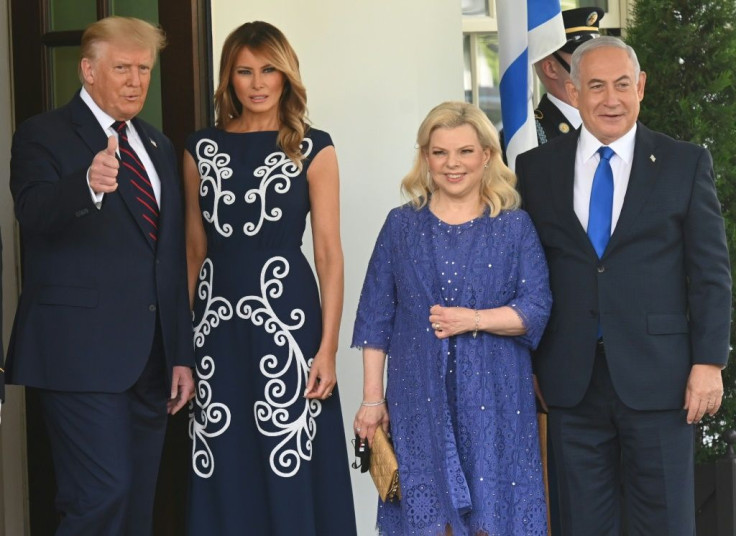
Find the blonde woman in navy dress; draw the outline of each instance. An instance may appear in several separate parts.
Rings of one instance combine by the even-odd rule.
[[[347,536],[356,534],[345,439],[336,380],[336,354],[343,297],[343,259],[340,240],[338,166],[330,135],[309,126],[306,120],[306,91],[301,81],[296,54],[280,31],[266,22],[247,22],[227,37],[221,57],[219,84],[215,94],[216,126],[191,135],[183,161],[185,184],[187,249],[190,294],[194,313],[197,389],[189,427],[193,443],[189,519],[190,535],[309,536]],[[301,248],[307,215],[310,215],[318,284]]]

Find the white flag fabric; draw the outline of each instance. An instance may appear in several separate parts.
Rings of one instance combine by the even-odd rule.
[[[538,145],[532,102],[533,89],[532,82],[532,65],[563,46],[566,39],[559,0],[496,0],[496,8],[498,24],[500,71],[501,76],[500,89],[502,115],[507,161],[510,168],[514,170],[516,157],[520,154]]]

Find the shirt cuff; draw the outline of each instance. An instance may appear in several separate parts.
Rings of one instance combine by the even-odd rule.
[[[89,167],[86,174],[87,184],[94,204],[98,210],[101,209],[103,197],[104,197],[104,193],[98,193],[93,191],[89,183]]]

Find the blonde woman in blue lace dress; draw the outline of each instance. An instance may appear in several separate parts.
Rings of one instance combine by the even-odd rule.
[[[481,109],[464,102],[448,102],[433,108],[418,130],[416,163],[401,185],[410,202],[390,212],[376,242],[360,298],[352,345],[363,349],[364,377],[364,400],[354,420],[355,432],[370,442],[378,425],[390,430],[399,464],[401,500],[379,504],[377,525],[382,536],[436,536],[547,535],[546,515],[530,352],[540,340],[552,305],[544,254],[529,216],[520,209],[514,174],[503,164],[497,133]],[[388,375],[385,392],[383,382],[385,367]]]

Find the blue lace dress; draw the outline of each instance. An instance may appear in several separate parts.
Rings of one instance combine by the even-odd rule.
[[[387,353],[387,397],[392,435],[399,464],[402,500],[379,504],[377,523],[382,536],[443,536],[448,524],[456,536],[483,534],[504,536],[547,535],[546,516],[530,354],[541,338],[552,305],[544,254],[528,214],[520,210],[505,212],[494,218],[484,216],[459,225],[449,225],[436,218],[427,207],[417,210],[407,205],[391,211],[376,242],[361,295],[352,342],[353,346],[376,348]],[[518,313],[528,331],[524,336],[507,337],[481,332],[474,338],[468,333],[442,340],[436,338],[428,322],[429,308],[435,304],[483,309],[509,305]]]
[[[212,127],[191,135],[186,147],[196,162],[200,176],[200,206],[207,239],[207,254],[197,280],[194,310],[194,336],[197,390],[189,421],[193,452],[188,519],[189,533],[198,536],[348,536],[356,534],[347,452],[338,389],[325,401],[307,400],[303,396],[311,363],[321,341],[321,307],[316,279],[301,249],[309,203],[307,171],[314,156],[332,143],[328,134],[312,128],[301,144],[306,158],[300,171],[276,145],[277,132],[229,133]]]

